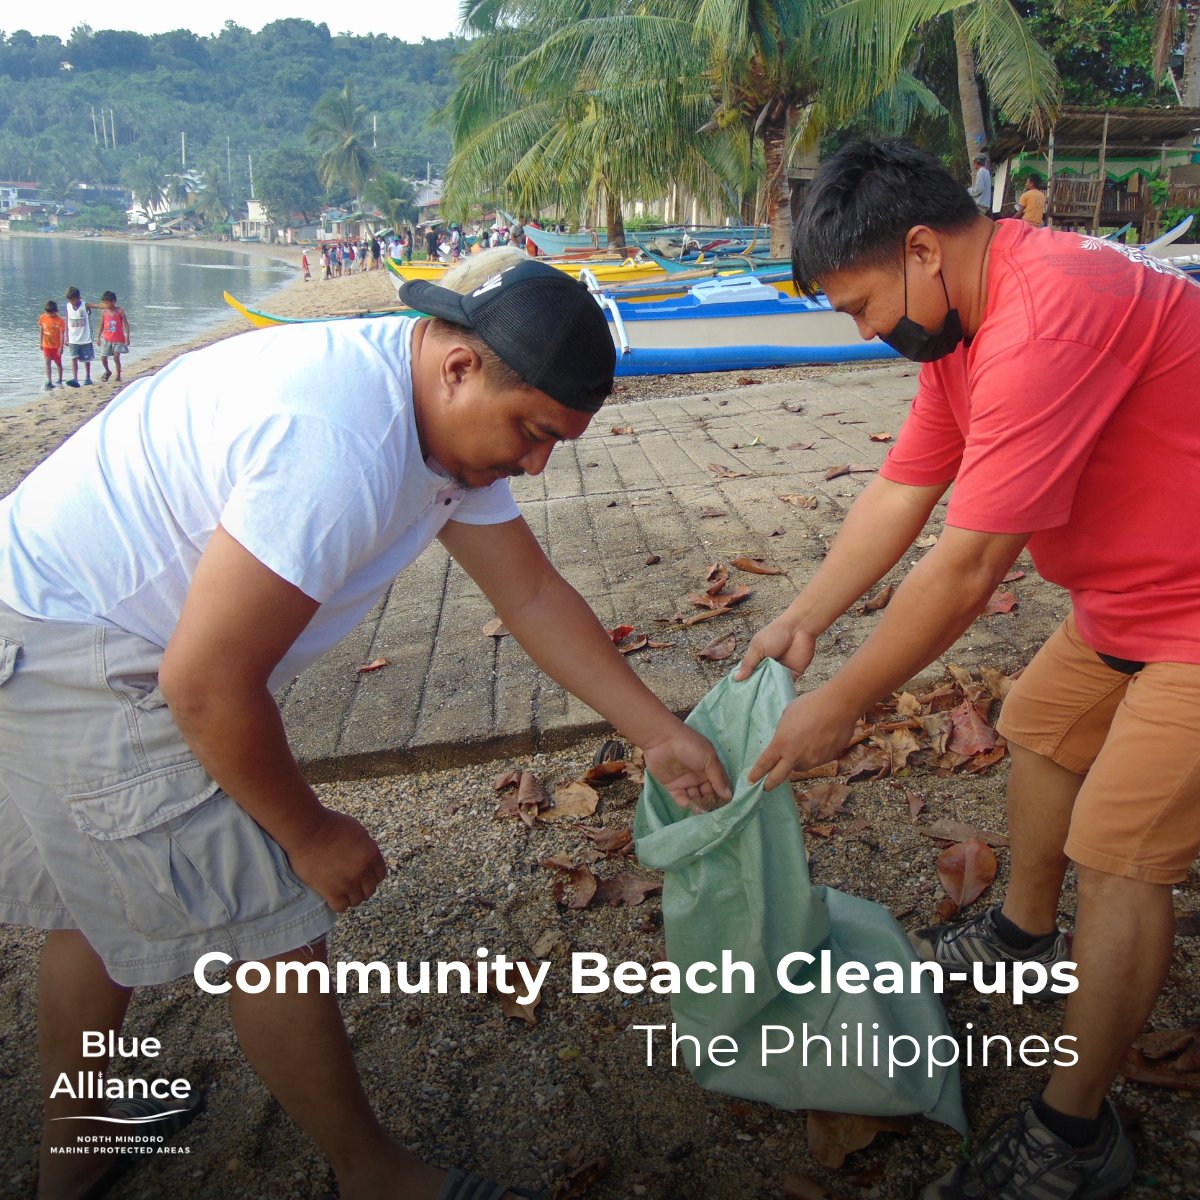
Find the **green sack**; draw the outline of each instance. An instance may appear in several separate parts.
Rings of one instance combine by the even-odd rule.
[[[682,972],[698,961],[722,965],[723,954],[749,966],[752,972],[729,971],[729,992],[681,989],[671,997],[676,1035],[692,1035],[706,1048],[717,1035],[732,1037],[739,1048],[732,1065],[718,1066],[705,1055],[698,1065],[688,1042],[679,1051],[696,1081],[710,1089],[791,1109],[802,1108],[883,1116],[922,1112],[965,1133],[957,1066],[940,1066],[933,1058],[950,1063],[956,1054],[940,1000],[925,979],[922,990],[910,990],[909,965],[918,960],[902,929],[885,907],[832,889],[811,886],[799,816],[790,783],[765,792],[763,782],[750,787],[744,775],[770,740],[784,709],[796,696],[789,671],[768,659],[743,683],[728,676],[707,695],[686,721],[716,746],[736,793],[729,804],[706,814],[692,814],[676,805],[665,790],[647,774],[634,826],[638,860],[664,872],[663,913],[668,959]],[[845,963],[864,963],[875,977],[877,964],[894,963],[903,966],[903,991],[843,990],[836,984],[822,991],[821,957],[827,950],[830,972]],[[783,976],[792,988],[812,982],[813,990],[797,995],[776,980],[781,958],[805,950],[816,961],[788,963]],[[776,1051],[787,1045],[788,1030],[795,1041],[791,1050],[762,1056],[763,1044]],[[720,972],[704,981],[722,983]],[[913,1065],[902,1065],[920,1049]]]

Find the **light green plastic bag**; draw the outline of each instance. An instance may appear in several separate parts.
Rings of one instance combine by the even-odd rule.
[[[833,971],[842,963],[900,963],[907,970],[916,957],[901,927],[883,906],[836,890],[811,886],[799,817],[790,783],[766,792],[762,783],[750,787],[744,775],[770,740],[784,708],[796,696],[789,671],[768,659],[743,683],[726,676],[698,705],[686,722],[714,742],[736,791],[730,804],[706,814],[691,814],[677,806],[658,783],[647,775],[633,828],[640,862],[664,872],[663,911],[668,959],[682,971],[695,962],[721,963],[723,950],[753,967],[755,988],[703,993],[683,988],[671,998],[677,1034],[695,1036],[704,1047],[717,1035],[730,1035],[740,1048],[733,1065],[720,1067],[705,1058],[697,1067],[690,1051],[680,1051],[695,1079],[706,1088],[791,1109],[800,1108],[883,1116],[922,1113],[965,1132],[957,1067],[930,1066],[930,1044],[944,1061],[955,1054],[941,1003],[926,981],[922,991],[888,994],[821,989],[820,952],[831,951]],[[818,962],[788,969],[787,979],[818,985],[805,995],[788,992],[777,983],[776,968],[782,956],[807,950]],[[914,1037],[921,1052],[913,1067],[895,1067],[889,1079],[888,1037]],[[794,1048],[762,1061],[763,1026],[786,1026],[794,1033]],[[786,1033],[767,1031],[770,1046],[786,1044]],[[898,1041],[896,1058],[910,1059],[913,1047]],[[805,1037],[810,1039],[806,1066],[800,1053]],[[830,1039],[833,1062],[827,1051],[816,1035]]]

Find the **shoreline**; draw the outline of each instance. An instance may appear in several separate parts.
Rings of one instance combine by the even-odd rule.
[[[0,496],[8,492],[59,445],[100,410],[129,382],[153,374],[181,355],[252,330],[245,320],[231,311],[229,318],[186,341],[153,351],[126,365],[121,382],[96,383],[90,388],[60,389],[19,406],[0,409]],[[380,308],[395,301],[388,271],[381,269],[322,282],[315,273],[312,280],[292,279],[270,293],[271,311],[283,316],[306,317],[334,316],[341,312]],[[274,251],[295,249],[293,266],[298,265],[300,248],[258,245],[252,257],[280,257]],[[232,245],[191,238],[183,244],[229,250]],[[65,237],[70,235],[17,234],[23,237]]]

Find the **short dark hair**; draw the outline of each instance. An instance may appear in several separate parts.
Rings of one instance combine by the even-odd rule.
[[[116,293],[110,290],[106,290],[101,295],[101,300],[115,303],[117,299]]]
[[[1042,187],[1043,183],[1041,176],[1035,172],[1030,172],[1027,178],[1027,182],[1032,184],[1036,188],[1040,189]]]
[[[80,298],[80,291],[77,286],[71,285],[67,287],[65,295],[67,299],[76,299]]]
[[[818,291],[816,280],[841,268],[882,265],[894,261],[898,269],[905,235],[914,226],[924,224],[940,232],[961,229],[979,217],[974,200],[934,157],[901,139],[848,144],[820,167],[793,228],[792,268],[796,287],[811,297]]]
[[[49,314],[56,314],[58,310],[57,303],[53,299],[49,299],[45,302],[44,311]]]

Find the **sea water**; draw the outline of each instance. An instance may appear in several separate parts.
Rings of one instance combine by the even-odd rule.
[[[252,306],[273,290],[300,277],[297,269],[279,261],[238,251],[197,246],[187,243],[69,237],[0,235],[0,408],[18,406],[43,397],[52,402],[57,392],[42,392],[45,376],[37,321],[47,299],[54,299],[65,317],[65,289],[72,284],[79,287],[85,300],[98,306],[101,292],[114,290],[130,321],[132,342],[128,363],[132,367],[153,351],[184,342],[234,316],[222,299],[225,290]],[[64,379],[71,376],[69,353],[63,351]],[[99,357],[93,364],[94,377],[99,378]],[[94,333],[100,314],[92,313]]]

